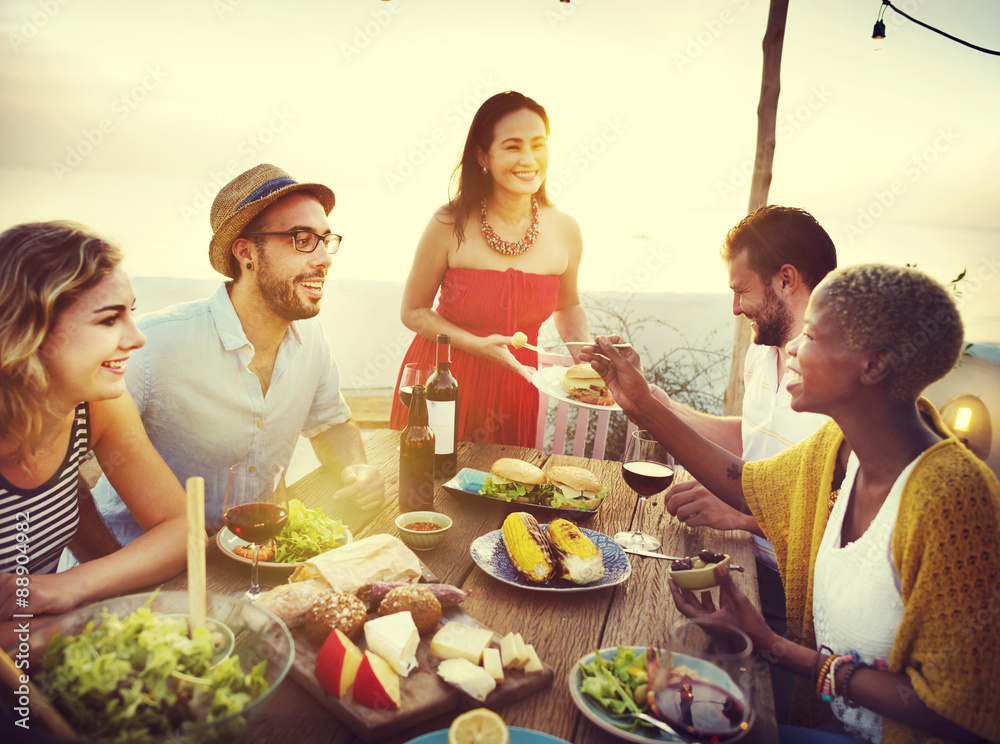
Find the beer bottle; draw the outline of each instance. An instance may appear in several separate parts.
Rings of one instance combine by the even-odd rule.
[[[399,508],[401,512],[428,510],[434,510],[434,481],[433,477],[435,444],[435,435],[428,424],[428,412],[425,397],[425,386],[414,384],[409,409],[407,426],[400,434],[399,499]]]
[[[437,361],[436,370],[427,381],[426,389],[428,420],[436,438],[435,449],[435,477],[453,478],[457,471],[457,427],[459,396],[459,384],[450,369],[450,335],[440,333],[437,337]]]

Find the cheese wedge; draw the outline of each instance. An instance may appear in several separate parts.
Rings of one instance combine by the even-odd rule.
[[[397,674],[406,677],[417,665],[416,652],[419,641],[419,634],[409,611],[403,611],[369,620],[364,626],[365,638],[368,648],[387,662]]]
[[[499,649],[489,647],[483,650],[483,658],[482,663],[483,667],[487,672],[493,678],[497,684],[501,684],[504,680],[504,675],[503,666],[501,660],[501,653]]]
[[[481,661],[484,649],[488,646],[492,638],[492,630],[471,627],[456,621],[449,621],[434,636],[431,643],[431,653],[435,656],[442,659],[463,658],[468,660],[474,665],[478,665]]]
[[[528,654],[526,645],[520,633],[514,633],[515,648],[515,652],[517,660],[516,664],[516,668],[523,669],[530,659]]]
[[[536,673],[544,671],[544,668],[532,644],[526,644],[525,648],[529,659],[524,668],[524,673]]]
[[[496,688],[496,681],[486,671],[483,667],[479,666],[465,658],[450,658],[441,662],[438,668],[438,675],[447,682],[457,687],[479,701],[484,701],[489,694]]]

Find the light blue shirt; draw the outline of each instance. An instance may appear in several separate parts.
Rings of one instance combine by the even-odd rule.
[[[242,461],[274,461],[287,468],[299,436],[312,438],[332,426],[349,420],[352,415],[340,392],[338,371],[318,317],[293,322],[280,343],[266,397],[256,376],[249,368],[254,354],[224,284],[208,298],[177,305],[143,316],[137,323],[148,339],[145,346],[133,352],[127,364],[126,382],[153,445],[183,485],[188,477],[199,476],[205,479],[206,526],[212,531],[222,527],[222,508],[229,466]],[[142,534],[142,530],[104,476],[93,491],[98,510],[122,546]],[[113,468],[116,457],[112,455],[106,469]]]

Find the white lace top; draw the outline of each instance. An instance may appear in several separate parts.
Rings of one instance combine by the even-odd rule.
[[[830,515],[816,559],[814,577],[813,613],[817,646],[825,645],[838,654],[851,653],[855,658],[877,668],[886,669],[903,611],[899,577],[892,560],[891,543],[902,489],[916,461],[910,463],[897,478],[877,515],[863,535],[854,542],[841,547],[841,534],[846,509],[852,495],[859,464],[856,456],[851,453],[840,492],[848,496],[837,500]],[[831,704],[835,716],[843,723],[847,733],[877,744],[881,741],[882,717],[867,709],[847,707],[842,697],[836,697]]]

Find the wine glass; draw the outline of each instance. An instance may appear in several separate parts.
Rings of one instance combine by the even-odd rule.
[[[409,408],[413,387],[415,385],[426,385],[428,379],[435,372],[435,367],[429,364],[415,363],[407,363],[404,367],[400,380],[399,389],[399,399],[403,406]]]
[[[631,433],[625,452],[622,465],[622,476],[625,481],[639,496],[638,508],[634,532],[625,531],[617,533],[613,538],[625,548],[651,551],[660,548],[660,540],[641,531],[643,521],[646,499],[668,488],[673,481],[674,473],[674,458],[645,430],[636,430]]]
[[[647,666],[650,706],[656,717],[670,725],[678,735],[690,742],[709,744],[735,741],[745,735],[752,724],[753,713],[752,700],[753,675],[752,642],[742,630],[715,621],[699,618],[678,621],[671,630],[668,649],[650,648],[647,652]]]
[[[280,533],[288,520],[289,511],[282,466],[265,462],[247,462],[231,465],[223,505],[223,518],[228,528],[237,536],[249,542],[252,552],[251,584],[244,597],[252,601],[260,597],[262,593],[258,579],[258,554],[260,545]]]

